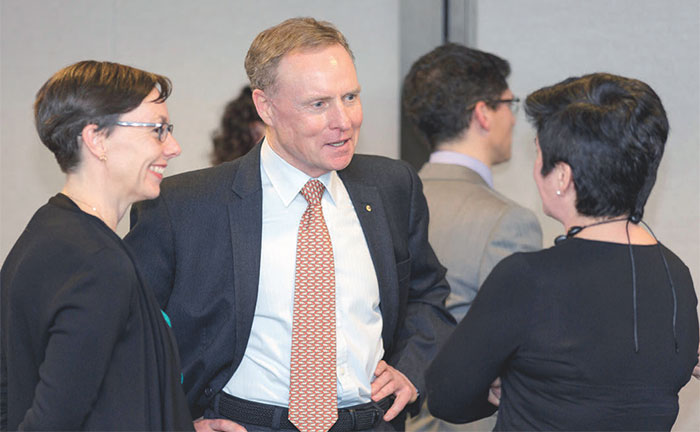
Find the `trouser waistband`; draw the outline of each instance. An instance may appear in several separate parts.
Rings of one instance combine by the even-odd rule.
[[[230,395],[221,391],[214,399],[214,412],[231,420],[274,429],[297,429],[288,419],[288,408],[244,400]],[[394,397],[390,396],[379,401],[338,409],[338,419],[329,432],[340,432],[359,431],[371,429],[381,421],[385,413],[393,403]]]

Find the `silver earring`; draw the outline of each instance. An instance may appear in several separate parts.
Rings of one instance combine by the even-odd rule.
[[[556,194],[557,196],[561,196],[561,192],[560,190],[556,190]]]

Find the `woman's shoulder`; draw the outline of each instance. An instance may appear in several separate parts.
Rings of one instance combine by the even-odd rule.
[[[548,295],[548,289],[556,289],[557,281],[567,278],[576,261],[576,255],[558,245],[536,251],[522,252],[516,252],[500,261],[494,268],[483,285],[495,285],[507,287],[512,287],[516,286],[519,293],[535,296]]]
[[[544,267],[539,263],[545,261],[544,256],[548,254],[545,250],[530,252],[516,252],[501,260],[492,270],[484,282],[482,289],[487,286],[512,286],[516,284],[521,287],[533,286],[535,278],[541,271]]]
[[[94,255],[106,250],[116,259],[121,257],[128,258],[119,244],[121,240],[116,234],[99,219],[76,209],[53,205],[51,200],[47,205],[41,208],[29,224],[25,232],[39,248],[56,253],[67,253],[66,258],[71,258],[89,261]]]
[[[660,243],[660,247],[666,259],[669,266],[674,267],[676,271],[678,271],[690,274],[690,271],[688,267],[685,263],[677,254],[662,243]]]
[[[528,251],[516,252],[512,254],[500,261],[494,270],[499,267],[503,268],[501,271],[505,270],[523,272],[521,271],[539,270],[539,268],[552,260],[557,258],[559,251],[556,251],[554,247],[551,247],[535,251]]]
[[[11,250],[3,266],[3,274],[21,280],[52,279],[56,286],[65,280],[92,273],[104,275],[99,280],[116,280],[131,279],[135,273],[132,261],[115,234],[98,219],[77,210],[55,205],[50,201],[37,211]]]

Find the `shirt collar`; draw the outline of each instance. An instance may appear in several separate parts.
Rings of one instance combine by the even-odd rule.
[[[311,177],[287,162],[273,150],[265,138],[263,141],[261,149],[261,165],[264,175],[266,175],[285,207],[288,207],[303,187]],[[317,178],[325,187],[324,196],[328,196],[333,204],[337,202],[339,190],[341,186],[341,181],[336,171],[332,171],[322,175]]]
[[[489,167],[479,160],[464,154],[452,151],[444,150],[440,150],[432,153],[428,162],[432,163],[453,164],[463,166],[472,170],[479,174],[486,183],[493,189],[493,182],[492,173]]]

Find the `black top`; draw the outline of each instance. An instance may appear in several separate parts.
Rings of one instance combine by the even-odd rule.
[[[499,375],[502,380],[502,393],[496,430],[670,430],[678,413],[677,393],[687,382],[698,359],[698,339],[697,300],[688,268],[665,246],[632,246],[637,274],[637,307],[639,352],[635,353],[634,330],[634,307],[631,265],[628,245],[576,239],[570,239],[557,246],[538,252],[515,254],[499,263],[484,283],[471,309],[429,368],[426,376],[430,411],[437,417],[456,423],[464,423],[492,414],[496,409],[486,401],[490,383]],[[673,296],[660,254],[661,250],[667,260],[677,296],[676,337],[679,349],[676,353],[673,330],[674,308]]]
[[[2,313],[2,426],[7,429],[62,430],[192,430],[192,422],[181,387],[181,374],[175,341],[152,293],[144,287],[133,260],[120,238],[100,220],[83,212],[64,195],[59,194],[37,211],[6,259],[1,271]]]

